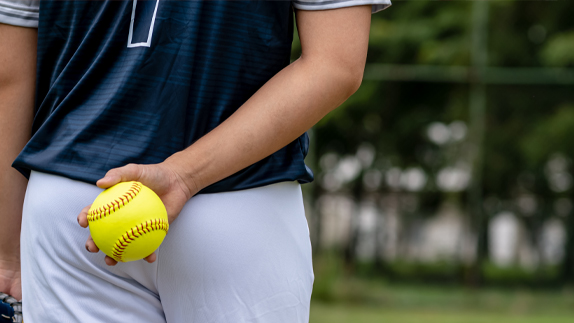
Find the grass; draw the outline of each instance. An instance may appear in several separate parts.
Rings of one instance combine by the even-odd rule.
[[[495,288],[471,289],[452,284],[423,283],[413,284],[398,284],[380,276],[355,274],[345,269],[338,257],[328,256],[316,260],[314,264],[315,274],[310,323],[443,323],[553,323],[574,323],[574,289],[570,287],[554,288],[550,290],[550,285],[539,285],[547,289],[535,289],[526,287],[516,288]]]
[[[495,322],[514,323],[570,323],[574,321],[574,316],[566,314],[523,314],[501,313],[485,313],[474,310],[460,312],[454,311],[443,311],[424,309],[394,309],[370,307],[366,306],[326,304],[318,302],[313,302],[311,309],[311,316],[310,323],[418,323],[422,322],[427,323],[491,323]]]
[[[567,288],[561,290],[541,291],[522,289],[468,289],[460,287],[446,286],[394,285],[382,281],[340,277],[330,282],[329,297],[319,294],[312,302],[310,323],[412,323],[490,323],[494,322],[515,323],[570,323],[574,322],[574,291]]]

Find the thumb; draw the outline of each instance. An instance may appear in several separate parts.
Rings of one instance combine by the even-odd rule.
[[[122,167],[116,168],[109,170],[103,178],[97,181],[96,185],[101,188],[107,188],[112,186],[120,182],[134,181],[138,181],[141,179],[143,171],[143,165],[131,164]]]

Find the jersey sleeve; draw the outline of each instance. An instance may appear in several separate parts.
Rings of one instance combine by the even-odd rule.
[[[38,28],[39,8],[40,0],[0,0],[0,23],[8,24],[17,26]]]
[[[391,0],[292,0],[293,5],[296,9],[307,10],[321,10],[332,9],[355,6],[366,5],[372,5],[372,12],[375,13],[388,8],[391,4]]]

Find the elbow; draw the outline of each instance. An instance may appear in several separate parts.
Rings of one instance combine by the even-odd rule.
[[[364,65],[361,66],[353,69],[350,74],[348,78],[348,84],[351,95],[355,93],[360,87],[362,83],[364,75]]]
[[[360,87],[363,80],[365,65],[365,61],[357,62],[352,60],[330,59],[332,60],[316,59],[302,57],[299,61],[302,65],[306,76],[314,75],[322,86],[321,87],[328,92],[341,103],[346,100],[356,92]],[[310,70],[314,72],[309,73]]]
[[[347,93],[347,98],[357,92],[361,85],[363,80],[365,64],[358,64],[353,66],[347,66],[342,68],[343,72],[341,74],[341,81],[343,89],[343,93]]]

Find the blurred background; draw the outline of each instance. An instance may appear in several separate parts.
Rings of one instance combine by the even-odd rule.
[[[394,1],[392,7],[373,16],[370,49],[364,82],[357,93],[310,131],[311,151],[307,161],[316,174],[316,182],[303,186],[314,254],[315,276],[311,323],[430,322],[573,322],[574,318],[574,12],[574,1]],[[298,38],[294,42],[293,60],[301,54]]]

